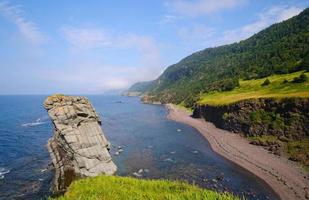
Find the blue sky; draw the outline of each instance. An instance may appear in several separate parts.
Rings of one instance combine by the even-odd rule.
[[[42,1],[33,0],[7,1],[0,0],[0,94],[50,94],[54,93],[77,94],[100,94],[115,90],[125,89],[135,82],[155,79],[162,73],[165,68],[196,51],[206,48],[227,44],[245,39],[257,32],[274,23],[282,21],[296,15],[309,5],[309,1],[305,0],[202,0],[156,0],[152,1],[130,0],[113,1],[93,0],[82,1],[74,0],[64,0]]]

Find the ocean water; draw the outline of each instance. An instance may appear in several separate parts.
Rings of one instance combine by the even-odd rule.
[[[163,106],[142,104],[137,97],[107,96],[88,96],[102,120],[102,127],[105,134],[112,144],[111,154],[118,168],[118,175],[155,179],[160,178],[175,180],[181,180],[196,184],[202,187],[213,189],[219,191],[228,191],[248,199],[279,199],[265,182],[245,170],[226,160],[211,150],[207,141],[192,127],[166,119],[166,111]],[[49,168],[50,158],[46,148],[47,141],[52,135],[52,125],[42,104],[46,96],[0,96],[0,199],[45,199],[49,194],[53,172]],[[124,151],[118,154],[119,145]]]

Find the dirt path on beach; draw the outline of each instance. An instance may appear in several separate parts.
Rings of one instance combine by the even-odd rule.
[[[262,179],[284,200],[305,200],[309,198],[309,173],[305,171],[294,163],[283,157],[279,157],[269,153],[269,152],[262,147],[249,144],[249,141],[239,135],[217,128],[213,124],[201,119],[197,119],[190,117],[190,113],[184,110],[178,108],[173,105],[169,104],[165,106],[168,110],[168,118],[175,121],[187,124],[197,129],[209,142],[213,150],[229,160],[248,170]]]

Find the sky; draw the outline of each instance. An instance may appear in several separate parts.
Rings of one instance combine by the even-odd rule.
[[[103,0],[57,0],[49,1],[27,0],[0,0],[0,95],[17,94],[52,94],[56,93],[71,94],[103,94],[126,89],[132,84],[136,82],[156,79],[168,66],[197,51],[210,47],[233,43],[247,38],[274,23],[280,22],[298,14],[309,5],[309,0],[161,0],[117,0],[113,1]]]

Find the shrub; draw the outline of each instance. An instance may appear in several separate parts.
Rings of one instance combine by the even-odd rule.
[[[266,86],[270,84],[270,82],[268,78],[260,85],[262,86]]]
[[[184,106],[187,108],[192,108],[197,101],[198,101],[198,97],[194,97],[192,93],[191,95],[187,97],[184,101]]]
[[[301,83],[306,81],[307,79],[307,77],[303,72],[299,77],[295,77],[292,82],[295,83]]]
[[[239,86],[239,82],[238,78],[227,78],[225,79],[224,79],[220,81],[215,82],[212,86],[212,90],[225,91],[230,91],[234,89],[234,88]]]
[[[229,116],[229,115],[230,114],[225,112],[222,117],[223,120],[227,120]]]

